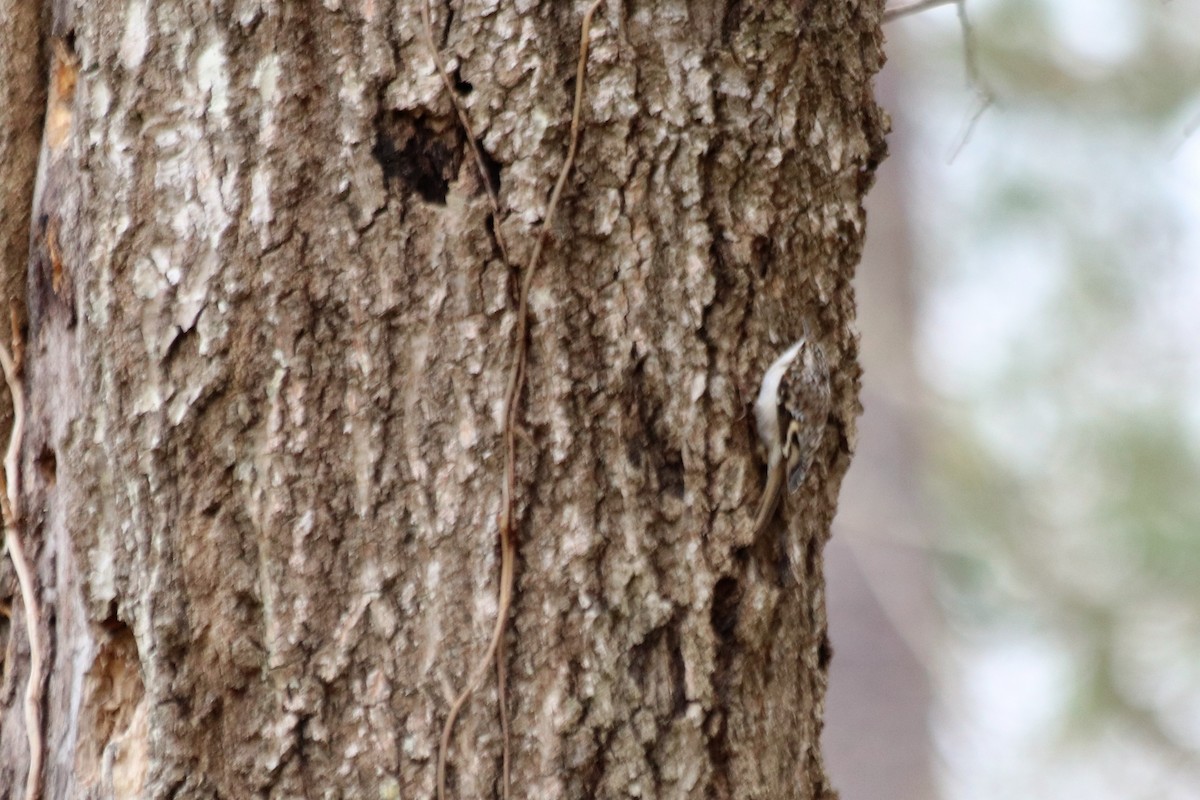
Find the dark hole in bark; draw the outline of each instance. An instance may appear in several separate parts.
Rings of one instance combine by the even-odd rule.
[[[833,647],[826,631],[824,632],[818,647],[818,666],[823,672],[827,669],[833,656]]]
[[[673,624],[669,633],[669,644],[670,668],[672,679],[671,683],[673,690],[673,712],[676,718],[682,717],[687,708],[686,683],[686,667],[678,624]]]
[[[501,184],[501,165],[484,146],[481,139],[477,139],[476,144],[479,150],[488,181],[493,193],[499,194]]]
[[[379,163],[388,184],[398,183],[406,192],[419,194],[425,201],[445,205],[449,182],[457,175],[462,157],[462,137],[454,126],[436,127],[434,121],[409,113],[391,111],[383,114],[377,122],[377,137],[372,152]]]
[[[659,471],[659,479],[662,492],[677,498],[683,498],[685,491],[684,470],[681,450],[670,449],[663,453],[663,459]]]
[[[44,445],[35,461],[36,467],[39,474],[45,483],[50,486],[54,485],[56,481],[56,465],[57,463],[55,451],[48,445]]]
[[[752,258],[760,279],[764,279],[769,272],[772,260],[772,242],[769,236],[756,236],[752,243]]]
[[[495,255],[499,255],[500,250],[496,236],[496,222],[494,214],[488,213],[485,218],[485,226],[489,239],[493,245]]]
[[[817,575],[819,557],[821,548],[815,536],[807,541],[805,552],[805,563],[806,577],[810,579]]]
[[[735,630],[738,619],[740,599],[740,592],[737,580],[731,577],[723,577],[717,583],[713,591],[713,601],[711,613],[711,623],[716,634],[723,639],[729,638]]]
[[[473,85],[469,82],[463,79],[461,75],[461,68],[456,68],[452,74],[453,83],[456,90],[459,94],[465,96],[469,94],[473,91]]]

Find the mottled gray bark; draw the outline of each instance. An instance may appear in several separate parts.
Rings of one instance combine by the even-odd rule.
[[[502,406],[514,344],[514,295],[565,151],[582,4],[559,2],[438,4],[434,32],[490,166],[502,213],[494,216],[422,32],[420,2],[192,3],[104,0],[58,10],[54,23],[79,66],[67,137],[41,153],[45,182],[35,211],[54,232],[30,255],[27,375],[32,420],[23,455],[26,510],[47,614],[48,797],[430,797],[442,720],[484,648],[495,616]],[[862,200],[882,152],[883,119],[869,88],[881,60],[878,3],[625,3],[609,0],[594,23],[580,154],[531,295],[529,364],[516,466],[520,540],[516,601],[506,641],[514,797],[830,797],[817,745],[827,662],[821,557],[858,410],[851,276],[862,244]],[[750,536],[763,473],[748,409],[764,366],[806,326],[823,341],[833,367],[835,407],[814,470],[762,541]],[[489,679],[457,724],[450,756],[453,797],[497,796],[501,750],[495,681]],[[25,766],[20,714],[5,713],[0,734],[3,780],[20,780]],[[512,268],[498,254],[494,228],[509,246]]]

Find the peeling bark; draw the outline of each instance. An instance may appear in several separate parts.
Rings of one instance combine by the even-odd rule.
[[[47,797],[431,797],[440,724],[485,644],[495,617],[503,397],[513,348],[517,273],[498,255],[498,226],[517,270],[526,263],[565,151],[582,3],[466,3],[435,7],[437,40],[483,150],[502,213],[494,215],[420,28],[419,2],[191,3],[105,0],[57,8],[53,26],[77,72],[62,139],[43,138],[27,283],[30,419],[23,462],[26,507],[48,620]],[[831,798],[817,746],[828,658],[820,555],[854,438],[858,383],[850,280],[863,242],[862,200],[883,151],[884,120],[869,86],[882,58],[878,3],[609,3],[595,19],[580,153],[530,296],[529,366],[516,471],[520,537],[517,592],[506,644],[514,797]],[[763,368],[807,326],[823,343],[833,369],[834,411],[810,476],[761,540],[750,535],[764,471],[749,411]],[[450,755],[453,797],[497,796],[501,750],[495,681],[488,681],[458,722]],[[0,785],[25,771],[22,724],[11,691],[0,698]]]

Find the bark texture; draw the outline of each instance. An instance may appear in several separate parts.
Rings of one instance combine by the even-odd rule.
[[[43,28],[46,18],[39,4],[18,0],[0,0],[0,312],[7,321],[10,311],[15,312],[19,323],[24,321],[24,286],[31,231],[31,217],[39,148],[47,100],[46,39]],[[7,432],[11,421],[11,403],[7,393],[0,392],[0,423]],[[8,325],[6,321],[3,327],[7,338]]]
[[[469,1],[434,7],[434,33],[486,156],[502,212],[495,218],[426,44],[418,0],[306,3],[102,0],[56,7],[54,24],[78,69],[65,137],[41,151],[45,183],[36,206],[50,232],[30,257],[27,380],[32,414],[22,462],[51,648],[47,687],[48,797],[431,797],[441,720],[485,646],[495,615],[503,399],[513,348],[514,294],[565,151],[582,3]],[[820,560],[859,412],[851,279],[863,236],[862,200],[882,152],[883,119],[869,88],[882,57],[877,2],[621,2],[609,0],[595,18],[580,154],[531,296],[530,360],[517,467],[521,535],[516,598],[506,644],[514,797],[827,798],[818,744],[828,656]],[[750,535],[764,471],[749,412],[764,367],[807,326],[830,354],[835,404],[814,470],[762,541]],[[450,772],[453,797],[498,796],[501,743],[494,679],[473,700],[454,731]],[[25,762],[20,714],[3,715],[0,785],[19,785]],[[516,268],[499,257],[498,227]]]

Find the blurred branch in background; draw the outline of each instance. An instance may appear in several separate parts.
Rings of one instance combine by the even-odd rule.
[[[963,0],[915,0],[914,2],[895,4],[885,9],[883,18],[885,22],[920,13],[927,10],[949,4],[963,5]]]

